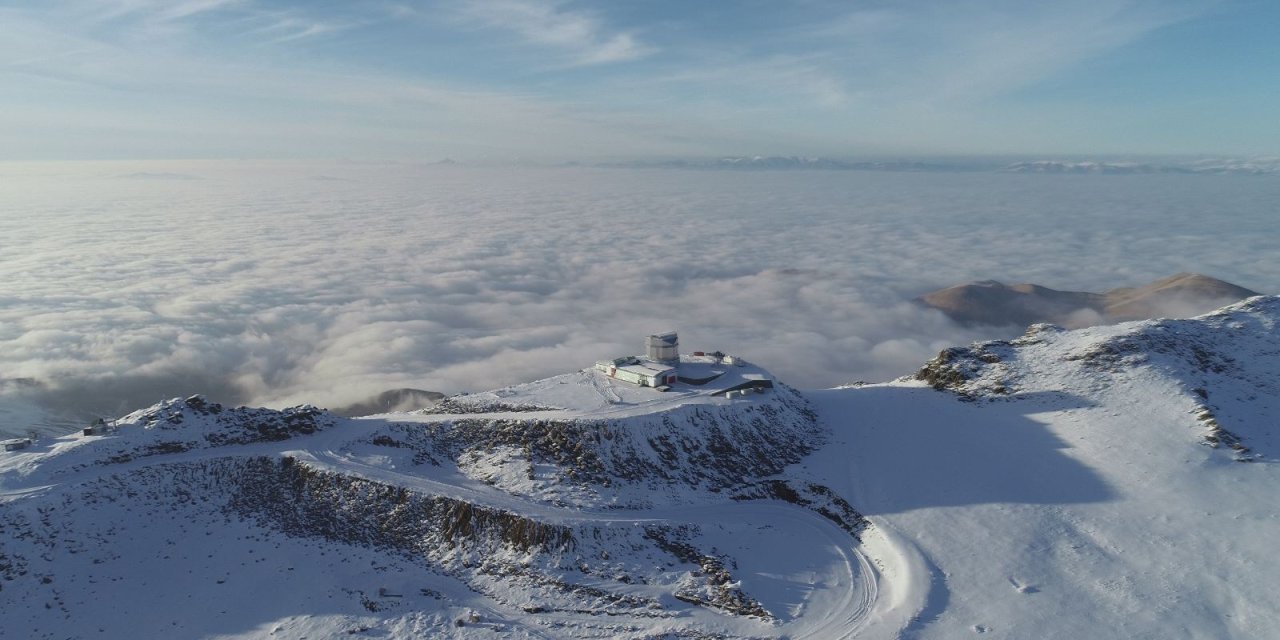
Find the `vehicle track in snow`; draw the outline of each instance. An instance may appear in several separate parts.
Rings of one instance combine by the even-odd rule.
[[[859,619],[857,631],[874,638],[899,636],[912,625],[939,595],[934,577],[937,567],[917,545],[883,518],[872,515],[866,517],[871,525],[862,533],[863,558],[870,560],[877,584],[876,600],[868,614]],[[837,389],[804,393],[823,415],[833,435],[832,441],[806,460],[806,469],[856,505],[868,503],[862,458],[865,452],[857,445],[856,434],[857,425],[852,418],[832,424],[832,417],[859,416],[857,405],[847,405],[848,397]]]
[[[825,589],[823,609],[809,609],[800,618],[777,627],[792,637],[831,638],[852,638],[860,631],[875,608],[880,590],[880,573],[857,540],[820,514],[798,506],[776,501],[740,502],[644,509],[598,510],[563,507],[530,501],[493,489],[460,485],[374,466],[332,451],[318,452],[292,451],[287,453],[318,467],[361,477],[511,512],[542,521],[561,524],[624,523],[637,524],[694,524],[706,526],[720,522],[766,522],[776,525],[787,523],[793,534],[779,534],[783,540],[805,540],[812,536],[794,533],[797,527],[817,533],[841,561],[836,581]]]

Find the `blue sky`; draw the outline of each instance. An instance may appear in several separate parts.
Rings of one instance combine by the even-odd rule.
[[[282,157],[501,160],[545,160],[792,153],[843,157],[954,154],[1187,154],[1270,155],[1280,153],[1280,47],[1273,33],[1280,20],[1280,2],[1244,0],[842,1],[562,2],[547,0],[285,2],[277,0],[56,0],[38,2],[0,2],[0,158],[9,160]]]

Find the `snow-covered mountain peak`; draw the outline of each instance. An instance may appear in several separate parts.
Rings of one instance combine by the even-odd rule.
[[[198,435],[211,444],[245,444],[251,442],[284,440],[297,435],[306,435],[333,425],[337,417],[313,405],[301,405],[280,410],[244,407],[228,408],[201,395],[194,395],[186,398],[173,398],[123,416],[106,426],[110,430],[128,432],[136,428],[147,430],[180,431],[189,436]]]
[[[200,395],[194,395],[187,398],[173,398],[130,413],[118,419],[89,425],[79,432],[59,438],[42,438],[32,447],[0,467],[0,485],[6,478],[26,478],[21,482],[32,482],[35,478],[55,479],[92,467],[119,465],[141,459],[259,443],[274,443],[312,434],[334,427],[342,419],[314,406],[305,405],[278,410],[246,407],[227,408]]]
[[[921,369],[916,378],[940,389],[956,392],[964,399],[1016,399],[1050,391],[1090,398],[1164,385],[1176,396],[1165,401],[1183,403],[1204,429],[1203,442],[1212,446],[1228,445],[1242,461],[1280,454],[1280,427],[1273,421],[1280,403],[1280,296],[1257,296],[1191,319],[1161,319],[1067,331],[1051,325],[1032,325],[1024,336],[1011,341],[992,341],[944,350]]]

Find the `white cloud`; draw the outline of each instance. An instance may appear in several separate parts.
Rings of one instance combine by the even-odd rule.
[[[565,9],[561,3],[542,0],[472,0],[457,6],[458,15],[465,21],[516,33],[528,43],[556,48],[571,53],[578,64],[598,64],[633,60],[653,53],[656,49],[637,40],[630,32],[611,32],[599,18],[584,12]]]
[[[1074,2],[1054,3],[989,2],[939,5],[922,18],[938,18],[925,24],[946,24],[943,28],[925,30],[924,35],[946,43],[931,55],[922,57],[925,76],[939,81],[932,97],[938,104],[959,99],[980,100],[1034,83],[1081,62],[1118,49],[1162,28],[1197,16],[1215,4],[1215,0],[1199,1],[1151,2],[1144,0],[1086,0]]]
[[[23,90],[6,95],[7,118],[0,126],[6,141],[1,158],[100,157],[105,152],[130,157],[322,156],[423,157],[609,156],[620,154],[703,153],[707,145],[757,138],[720,123],[691,121],[631,110],[598,108],[570,100],[375,73],[332,64],[287,66],[251,46],[218,56],[187,43],[142,48],[61,29],[20,14],[5,16],[16,37],[0,39],[0,59],[15,61],[0,67],[0,78]],[[240,27],[251,31],[248,40],[255,43],[307,38],[357,26],[354,22],[317,22],[289,13],[262,13]],[[246,113],[245,105],[272,105],[264,111]]]
[[[162,9],[156,14],[158,18],[164,20],[174,20],[186,18],[207,12],[216,11],[242,6],[248,3],[248,0],[188,0],[183,2],[173,3],[168,3],[161,5]]]
[[[285,31],[284,35],[272,38],[270,42],[281,43],[325,35],[352,28],[357,24],[351,23],[323,22],[303,20],[287,17],[279,20],[263,31]]]
[[[795,386],[814,387],[907,375],[940,348],[986,336],[904,302],[914,295],[955,282],[990,278],[1085,290],[1137,284],[1183,270],[1203,271],[1261,291],[1280,279],[1276,266],[1254,258],[1270,251],[1268,206],[1277,196],[1274,181],[1169,176],[1101,177],[833,172],[767,173],[459,168],[401,165],[229,162],[0,164],[0,382],[34,378],[44,387],[2,385],[5,394],[109,413],[124,411],[170,396],[203,391],[225,402],[280,405],[309,402],[336,407],[389,388],[408,386],[450,392],[491,388],[588,366],[600,357],[638,351],[643,334],[677,328],[687,349],[724,349],[761,363]],[[120,178],[141,173],[194,175],[201,180],[143,180]]]
[[[1084,113],[1078,103],[1062,106],[1054,99],[1031,111],[1010,97],[1092,60],[1122,50],[1173,24],[1195,19],[1221,4],[1220,0],[1075,0],[1037,3],[1014,0],[962,0],[955,2],[897,2],[869,8],[848,3],[811,3],[793,19],[750,33],[750,37],[727,42],[711,31],[703,42],[695,39],[665,45],[663,63],[636,77],[616,78],[615,90],[627,96],[680,96],[684,115],[725,122],[787,122],[787,136],[775,136],[777,149],[792,145],[787,153],[838,155],[862,154],[1078,151],[1083,153],[1136,151],[1136,147],[1118,145],[1098,134],[1096,120],[1115,108],[1105,104],[1099,113]],[[1094,96],[1086,89],[1080,100],[1087,103]],[[1090,131],[1083,141],[1079,131]]]
[[[826,61],[822,69],[890,105],[909,106],[912,102],[952,107],[956,101],[978,102],[1033,84],[1088,59],[1119,49],[1169,25],[1195,18],[1221,3],[1217,0],[1074,0],[1050,3],[1029,3],[1016,0],[962,0],[955,2],[904,2],[876,9],[854,8],[825,20],[776,34],[790,50],[822,52]]]

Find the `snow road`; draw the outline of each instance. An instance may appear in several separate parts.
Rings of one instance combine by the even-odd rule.
[[[776,501],[742,502],[635,510],[592,510],[568,508],[529,501],[459,477],[460,482],[446,482],[415,474],[406,474],[362,462],[352,457],[331,451],[316,452],[297,450],[282,452],[317,467],[411,489],[516,513],[545,522],[564,524],[695,524],[707,531],[719,523],[755,523],[774,528],[770,540],[789,552],[785,561],[791,565],[805,565],[805,554],[820,556],[811,564],[830,568],[812,585],[805,602],[806,613],[779,628],[793,637],[853,638],[875,613],[883,613],[876,609],[882,573],[876,566],[892,566],[896,572],[899,562],[878,557],[875,563],[847,532],[811,510]],[[764,584],[772,578],[763,569],[756,574],[763,590],[777,586]],[[894,544],[886,538],[879,538],[876,546],[888,549]],[[746,583],[752,579],[738,575]]]

